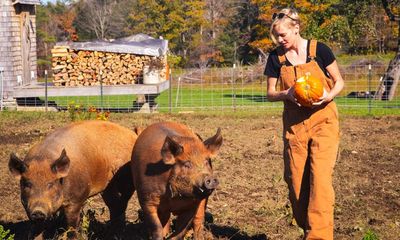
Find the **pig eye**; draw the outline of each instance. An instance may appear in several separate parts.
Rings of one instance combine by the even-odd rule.
[[[56,180],[47,184],[48,189],[50,189],[54,187],[59,181],[59,179]]]
[[[61,183],[62,183],[62,178],[60,179],[58,179],[54,181],[47,184],[48,189],[49,189],[53,188],[56,184]]]
[[[22,178],[21,183],[22,187],[25,188],[31,188],[32,186],[32,184],[29,180],[23,179]]]
[[[188,169],[191,169],[192,167],[192,163],[190,161],[186,161],[188,162],[185,162],[183,166]]]

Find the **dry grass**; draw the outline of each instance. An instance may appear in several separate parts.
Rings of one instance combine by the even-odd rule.
[[[146,126],[154,122],[165,120],[177,121],[187,124],[200,134],[204,139],[213,135],[218,127],[222,128],[224,143],[220,153],[214,160],[213,165],[221,183],[220,187],[210,198],[207,217],[208,239],[297,239],[301,237],[301,231],[293,224],[290,206],[287,197],[287,189],[282,177],[283,173],[281,130],[281,117],[264,114],[234,116],[195,114],[167,115],[163,114],[142,115],[134,114],[112,114],[110,120],[132,128],[136,126]],[[337,162],[334,177],[337,203],[335,207],[335,239],[360,239],[370,228],[382,239],[394,239],[400,235],[400,187],[398,183],[400,176],[399,166],[400,152],[400,145],[397,138],[400,132],[400,117],[358,118],[341,118],[341,136],[340,157]],[[11,113],[0,120],[0,189],[1,193],[0,224],[19,234],[27,230],[26,217],[19,200],[19,186],[8,172],[7,165],[9,154],[14,151],[23,156],[32,145],[54,129],[68,123],[66,116],[62,114],[49,115],[28,113],[24,116]],[[106,230],[105,222],[108,218],[108,213],[99,197],[89,200],[85,208],[88,218],[84,221],[90,221],[88,239],[101,238]],[[144,225],[138,220],[137,212],[138,208],[136,196],[130,202],[128,213],[128,221],[123,233],[124,239],[145,239]]]

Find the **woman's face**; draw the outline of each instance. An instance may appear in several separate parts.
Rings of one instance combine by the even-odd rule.
[[[274,30],[274,34],[276,39],[280,45],[286,49],[289,49],[293,47],[299,36],[298,31],[299,33],[299,29],[298,25],[297,25],[293,27],[286,24],[280,24],[282,25],[277,25]]]

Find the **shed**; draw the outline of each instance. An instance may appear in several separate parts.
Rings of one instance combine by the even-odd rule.
[[[1,0],[0,3],[0,81],[1,87],[0,94],[1,100],[9,100],[13,101],[13,97],[14,87],[25,84],[29,84],[33,81],[36,81],[37,62],[36,49],[36,5],[40,4],[40,0]]]
[[[154,106],[154,98],[170,87],[169,76],[169,70],[166,62],[168,46],[168,41],[163,39],[155,39],[145,34],[138,34],[131,36],[115,40],[111,42],[98,41],[80,42],[59,42],[52,50],[52,62],[53,82],[34,82],[15,87],[13,94],[18,106],[47,106],[46,101],[44,102],[39,98],[58,97],[99,96],[124,95],[136,95],[138,100],[132,103],[132,110],[137,109],[138,103],[142,104],[149,103]],[[156,66],[161,61],[162,65],[162,70],[158,71],[154,67],[152,71],[150,66]],[[120,111],[119,106],[115,111]]]

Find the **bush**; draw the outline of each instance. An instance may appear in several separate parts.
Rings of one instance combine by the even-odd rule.
[[[379,240],[379,239],[376,233],[373,231],[369,229],[364,235],[362,239],[363,240]]]
[[[90,107],[86,109],[83,104],[76,104],[75,101],[71,101],[68,105],[67,109],[69,116],[70,120],[72,121],[91,120],[91,119],[102,120],[107,121],[109,117],[110,113],[109,111],[105,112],[98,110],[93,106],[90,106]]]
[[[10,230],[5,230],[1,224],[0,226],[0,239],[3,240],[14,240],[14,234],[9,234],[10,232]]]

